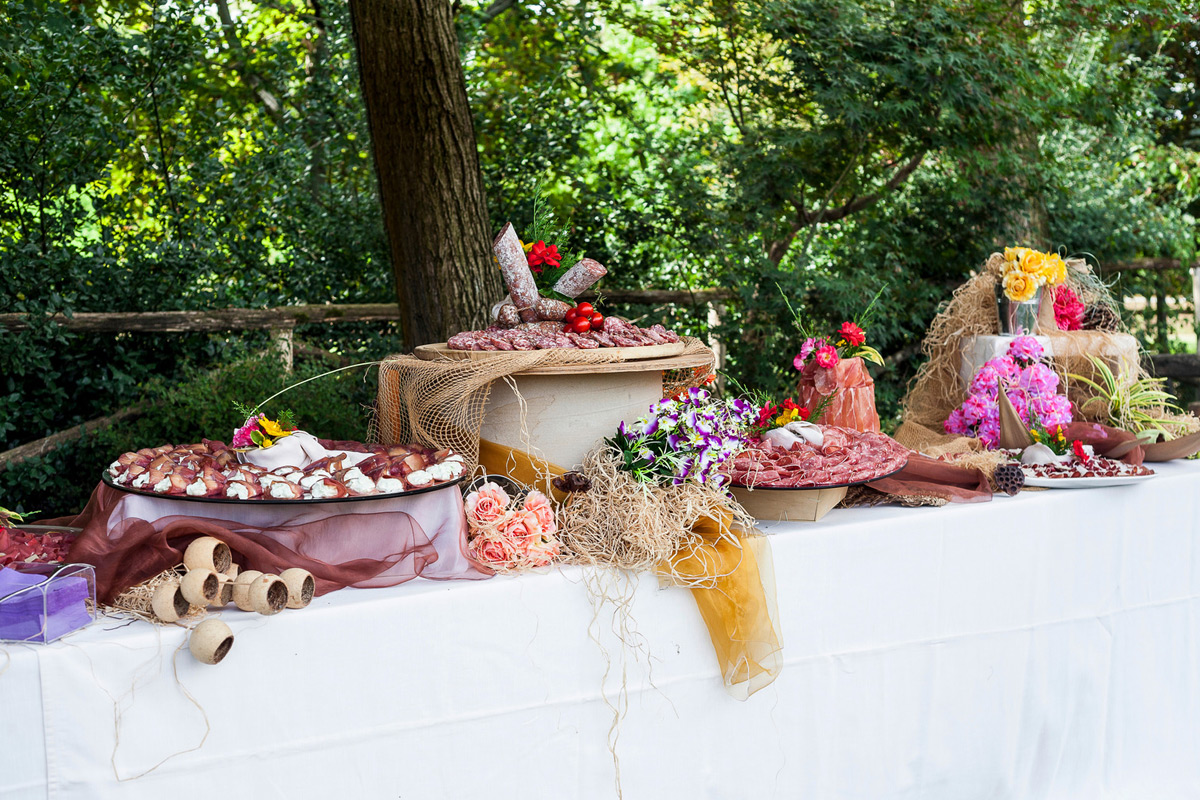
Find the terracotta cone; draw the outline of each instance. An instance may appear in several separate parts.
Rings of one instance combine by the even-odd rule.
[[[1006,449],[1017,449],[1021,450],[1035,443],[1029,432],[1002,386],[998,394],[1000,433],[998,447]]]

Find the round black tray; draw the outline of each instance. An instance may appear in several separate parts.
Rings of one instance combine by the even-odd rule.
[[[149,492],[119,485],[114,482],[106,471],[102,476],[102,482],[115,489],[132,494],[148,497],[190,502],[247,505],[299,505],[356,502],[407,497],[456,486],[469,476],[465,473],[452,480],[416,489],[396,493],[350,496],[339,498],[301,499],[242,499],[222,497],[196,497],[185,495],[174,495]]]
[[[811,491],[849,487],[866,484],[890,477],[902,471],[907,465],[907,458],[904,464],[893,472],[863,480],[845,483],[798,487],[774,486],[761,485],[751,486],[729,483],[730,488],[739,488],[754,491],[764,490],[769,491]]]

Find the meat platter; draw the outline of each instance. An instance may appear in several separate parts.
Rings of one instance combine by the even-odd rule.
[[[752,489],[819,489],[844,487],[880,480],[902,470],[907,463],[909,450],[882,433],[864,432],[833,426],[804,424],[767,432],[757,447],[740,453],[726,466],[732,485]]]
[[[123,492],[193,502],[248,504],[309,504],[368,500],[416,495],[458,484],[467,476],[462,456],[448,450],[436,451],[416,445],[387,446],[319,440],[331,454],[303,466],[283,466],[271,469],[238,461],[238,453],[219,442],[207,441],[191,445],[166,445],[123,454],[102,474],[102,482]]]

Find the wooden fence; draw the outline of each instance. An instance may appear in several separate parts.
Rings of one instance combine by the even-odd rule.
[[[117,312],[89,312],[51,317],[52,321],[71,331],[91,333],[182,333],[267,330],[286,367],[290,370],[297,347],[292,338],[297,325],[393,321],[399,320],[399,306],[392,304],[325,304],[291,306],[263,309],[219,309],[207,311]],[[694,290],[614,290],[601,293],[606,302],[617,304],[659,305],[689,305],[708,309],[709,322],[718,323],[721,304],[735,296],[735,292],[727,287]],[[0,453],[0,471],[20,461],[42,455],[82,435],[143,413],[144,407],[137,405]],[[1192,354],[1154,354],[1149,357],[1156,374],[1178,380],[1200,380],[1200,356]],[[1106,266],[1104,271],[1143,270],[1159,271],[1189,268],[1176,259],[1140,259]],[[0,314],[0,329],[19,331],[30,327],[27,314]],[[1200,332],[1200,270],[1192,266],[1194,302],[1198,311],[1197,328]],[[301,347],[298,351],[312,355],[332,355],[325,351]],[[904,357],[911,357],[920,351],[915,346],[905,349]],[[1165,313],[1165,295],[1158,298],[1160,314]],[[580,299],[594,299],[597,294],[587,293]]]

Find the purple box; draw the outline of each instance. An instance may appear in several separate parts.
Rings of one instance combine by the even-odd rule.
[[[94,569],[86,565],[47,566],[30,564],[12,568],[0,568],[0,640],[48,643],[89,624],[94,619],[95,599]]]

